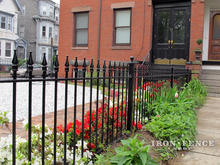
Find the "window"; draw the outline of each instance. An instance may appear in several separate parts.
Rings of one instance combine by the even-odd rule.
[[[46,37],[46,26],[43,26],[42,29],[42,37]]]
[[[0,57],[1,55],[1,40],[0,42]]]
[[[5,16],[1,16],[1,27],[2,29],[6,29],[6,17]]]
[[[130,42],[131,34],[131,9],[115,9],[114,12],[114,36],[113,41],[114,45],[130,45],[131,41]]]
[[[89,13],[87,12],[83,12],[81,13],[77,13],[73,14],[75,15],[75,46],[83,46],[87,47],[88,45],[88,25]]]
[[[213,31],[213,39],[220,39],[220,29],[219,31],[220,25],[220,14],[216,14],[218,15],[214,16],[214,20]]]
[[[5,52],[5,56],[7,57],[11,57],[11,43],[6,43]]]
[[[52,36],[52,27],[49,27],[49,38],[53,37]]]
[[[5,14],[1,13],[0,14],[0,28],[3,29],[4,29],[12,31],[12,20],[13,22],[12,18],[14,18],[10,15]]]

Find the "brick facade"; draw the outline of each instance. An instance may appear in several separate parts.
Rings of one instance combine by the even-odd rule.
[[[101,32],[100,49],[100,61],[103,62],[104,60],[109,61],[129,61],[130,56],[134,56],[135,60],[143,61],[148,54],[152,46],[152,38],[153,16],[153,6],[151,0],[108,0],[106,1],[102,1]],[[60,69],[62,77],[64,74],[64,70],[65,58],[68,54],[71,60],[77,56],[79,60],[86,58],[89,60],[93,58],[97,62],[98,46],[98,34],[99,12],[99,4],[97,0],[95,4],[94,1],[88,0],[76,0],[72,1],[66,0],[61,0],[60,7],[60,27],[59,50],[59,58],[61,69]],[[124,47],[120,46],[112,46],[113,38],[113,8],[126,7],[132,7],[131,40],[131,46]],[[82,11],[83,10],[89,10],[89,35],[88,48],[77,47],[73,47],[73,12]],[[204,2],[200,0],[193,0],[192,4],[191,27],[190,52],[190,61],[193,61],[195,59],[193,50],[198,47],[197,46],[195,41],[199,38],[203,38],[203,28],[204,6]]]

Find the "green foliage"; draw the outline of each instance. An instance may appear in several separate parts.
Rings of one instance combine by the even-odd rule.
[[[9,119],[7,117],[8,112],[0,112],[0,124],[1,126],[6,125],[6,127],[9,123]]]
[[[200,45],[203,43],[202,39],[197,39],[196,42],[199,46]]]
[[[197,79],[193,79],[192,81],[187,84],[180,90],[177,89],[177,87],[172,88],[168,87],[163,87],[159,93],[157,93],[155,99],[152,104],[149,104],[148,107],[152,115],[151,120],[146,126],[149,131],[153,133],[156,138],[161,141],[167,141],[172,142],[172,146],[170,149],[166,148],[166,150],[159,151],[165,151],[161,153],[162,159],[167,160],[170,156],[171,150],[180,150],[183,148],[189,149],[191,141],[192,143],[195,139],[196,133],[196,125],[197,117],[195,109],[201,106],[204,102],[207,95],[207,91],[201,82]]]
[[[26,63],[28,61],[25,59],[18,58],[18,67],[19,67]]]
[[[174,148],[172,147],[166,146],[164,146],[160,148],[156,148],[155,151],[159,153],[161,157],[162,160],[168,160],[172,158],[176,157],[176,153]]]
[[[137,134],[134,138],[130,138],[126,140],[121,140],[122,146],[119,147],[115,149],[116,155],[111,158],[110,162],[114,165],[131,165],[129,164],[138,165],[154,165],[158,164],[151,158],[152,157],[148,154],[150,147],[146,145],[144,141],[140,141],[137,137]]]
[[[107,155],[104,156],[104,155],[97,156],[97,160],[95,164],[98,165],[141,165],[157,165],[157,164],[151,157],[148,152],[149,152],[150,146],[147,145],[146,146],[144,141],[140,141],[137,137],[138,135],[135,136],[135,137],[127,139],[128,140],[121,140],[122,146],[116,148],[115,151],[116,152],[113,156],[113,153],[111,153]]]

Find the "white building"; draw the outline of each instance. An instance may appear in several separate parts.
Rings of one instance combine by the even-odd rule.
[[[13,51],[16,47],[16,40],[20,38],[19,37],[17,34],[17,33],[18,13],[22,11],[22,9],[18,1],[16,0],[0,0],[0,68],[1,66],[0,70],[5,70],[11,63],[13,56]]]
[[[37,56],[36,57],[36,61],[38,62],[42,61],[43,54],[46,53],[46,57],[48,62],[50,63],[52,59],[52,55],[54,52],[54,51],[58,49],[59,25],[59,6],[52,1],[48,0],[40,0],[39,3],[39,16],[35,17],[35,19],[37,22],[37,43],[36,54],[40,54]]]

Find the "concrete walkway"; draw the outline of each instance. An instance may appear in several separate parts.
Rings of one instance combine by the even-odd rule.
[[[198,111],[198,115],[197,132],[198,130],[197,140],[205,142],[206,141],[210,141],[210,146],[198,146],[194,147],[191,151],[181,154],[177,159],[170,161],[169,160],[169,165],[220,165],[220,98],[212,97],[208,97],[206,102],[204,106],[200,109]]]

